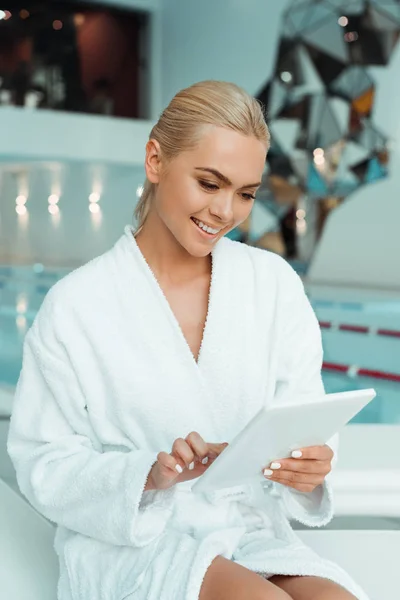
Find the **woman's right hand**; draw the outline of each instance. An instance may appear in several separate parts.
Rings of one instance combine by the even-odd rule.
[[[160,490],[167,489],[178,483],[196,478],[203,474],[207,469],[228,445],[228,442],[220,443],[206,443],[198,432],[191,432],[185,439],[181,438],[177,438],[173,444],[171,453],[161,452],[157,455],[157,461],[152,468],[149,475],[145,490],[156,489]],[[188,467],[193,463],[193,468]]]

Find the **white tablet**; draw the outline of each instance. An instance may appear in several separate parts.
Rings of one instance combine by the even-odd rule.
[[[209,467],[197,480],[191,488],[193,492],[208,492],[241,484],[265,481],[262,470],[274,460],[290,457],[292,451],[307,446],[323,445],[343,427],[377,395],[374,389],[365,389],[324,395],[320,400],[301,404],[286,404],[262,408]]]

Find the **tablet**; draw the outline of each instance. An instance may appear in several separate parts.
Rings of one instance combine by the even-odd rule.
[[[191,488],[193,492],[209,492],[246,483],[266,482],[262,470],[275,460],[290,457],[292,451],[307,446],[323,445],[338,432],[362,409],[377,395],[374,389],[325,394],[320,400],[305,403],[276,405],[272,407],[263,407],[234,439],[210,466],[197,480]]]

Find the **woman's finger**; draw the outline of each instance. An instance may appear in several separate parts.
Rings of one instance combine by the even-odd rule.
[[[330,461],[313,460],[289,459],[283,459],[281,460],[272,462],[264,468],[275,470],[273,471],[281,470],[292,471],[302,473],[312,473],[326,475],[331,471],[331,465]]]
[[[193,463],[200,462],[198,463],[207,464],[209,457],[209,446],[200,435],[196,432],[191,432],[185,439],[192,449],[194,456]]]
[[[302,448],[300,448],[292,453],[292,457],[298,460],[300,459],[305,460],[313,459],[311,460],[332,460],[334,454],[331,448],[327,445],[323,445],[321,446],[313,446]]]
[[[160,452],[157,457],[157,459],[161,469],[163,469],[164,475],[171,475],[172,478],[177,476],[184,468],[180,461],[177,461],[175,457],[165,452]],[[180,471],[175,467],[179,466],[182,470]]]
[[[272,480],[281,483],[285,484],[292,483],[309,485],[316,486],[320,484],[324,481],[324,476],[319,474],[309,473],[303,473],[292,471],[277,471],[267,470],[264,475],[266,479]]]
[[[317,486],[313,484],[308,484],[286,481],[288,482],[282,483],[286,486],[301,492],[305,493],[309,493],[313,491]]]
[[[229,443],[226,442],[222,443],[209,443],[208,446],[208,454],[211,458],[215,458],[219,456],[225,449],[228,445],[228,444]]]
[[[177,461],[179,465],[182,469],[189,466],[194,460],[195,455],[190,445],[182,438],[177,438],[174,442],[172,448],[171,454]],[[177,469],[180,473],[179,469]]]

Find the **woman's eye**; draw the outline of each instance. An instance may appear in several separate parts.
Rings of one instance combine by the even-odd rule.
[[[255,200],[255,196],[251,194],[247,194],[246,193],[242,194],[242,197],[247,200]]]
[[[205,181],[200,180],[199,182],[201,186],[208,190],[215,190],[219,189],[218,186],[212,183]]]

